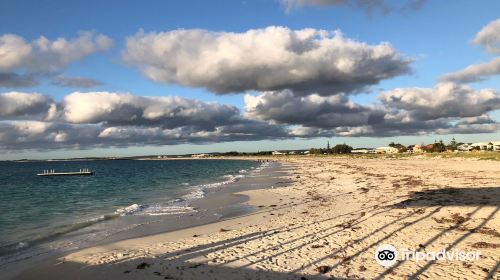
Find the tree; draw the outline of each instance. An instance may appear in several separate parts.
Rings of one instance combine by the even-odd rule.
[[[432,146],[431,152],[442,152],[446,151],[446,147],[442,140],[441,140],[438,142],[434,143],[433,148]]]
[[[353,148],[351,146],[344,144],[339,144],[335,146],[334,146],[332,150],[333,153],[338,154],[342,154],[351,153],[351,152]]]
[[[310,154],[323,154],[325,149],[321,149],[321,148],[319,149],[315,148],[311,148],[310,150]]]
[[[489,142],[487,148],[488,151],[493,151],[493,143]]]
[[[453,137],[448,146],[446,146],[446,149],[449,150],[454,151],[458,149],[458,145],[454,137]]]
[[[456,146],[457,144],[457,143],[454,137],[453,137],[450,143],[450,146]]]
[[[392,142],[389,145],[389,147],[393,147],[398,149],[398,152],[402,153],[407,151],[408,149],[407,147],[399,143],[395,144],[396,143]]]

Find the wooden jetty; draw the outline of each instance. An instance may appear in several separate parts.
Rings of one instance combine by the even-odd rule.
[[[43,173],[38,173],[37,176],[42,176],[46,177],[51,176],[90,176],[94,174],[94,172],[89,169],[85,168],[86,169],[81,169],[77,172],[55,172],[55,170],[44,170]]]

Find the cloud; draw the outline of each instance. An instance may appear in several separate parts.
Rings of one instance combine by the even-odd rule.
[[[433,88],[399,88],[382,93],[379,98],[387,107],[392,108],[405,110],[411,118],[422,120],[433,120],[441,118],[459,118],[479,116],[496,109],[500,109],[500,96],[499,92],[493,89],[487,89],[475,90],[470,87],[458,84],[450,83],[439,83]]]
[[[323,97],[315,94],[303,97],[296,96],[288,90],[278,92],[268,92],[262,93],[256,96],[250,95],[245,96],[245,113],[247,117],[276,122],[277,123],[310,126],[318,128],[332,128],[344,126],[357,126],[370,124],[376,122],[383,121],[384,111],[373,108],[362,106],[352,102],[344,95],[339,95],[328,97]]]
[[[484,114],[484,115],[473,117],[465,118],[461,120],[460,124],[490,124],[497,123],[488,115]]]
[[[23,75],[15,73],[1,73],[0,71],[0,87],[12,88],[25,87],[32,87],[38,84],[37,78],[36,75],[29,75],[31,74]]]
[[[446,135],[451,134],[470,134],[489,133],[496,132],[500,130],[500,124],[498,123],[476,124],[469,124],[461,123],[456,125],[449,128],[441,128],[436,130],[436,134]]]
[[[71,39],[59,38],[52,41],[43,36],[30,42],[19,36],[14,34],[5,34],[0,36],[0,75],[1,73],[0,86],[14,87],[19,86],[28,86],[33,83],[20,82],[22,77],[28,77],[34,80],[46,75],[52,75],[61,71],[70,64],[83,58],[91,54],[109,49],[112,45],[112,40],[108,37],[104,35],[91,32],[81,32],[78,37]]]
[[[170,128],[174,128],[188,125],[203,128],[212,128],[219,125],[231,124],[240,121],[240,112],[236,107],[228,105],[216,103],[209,103],[191,99],[176,96],[148,97],[136,96],[126,93],[92,92],[84,93],[76,92],[65,96],[63,103],[63,113],[65,121],[73,123],[99,123],[103,122],[109,125],[147,125],[151,126],[155,125]]]
[[[54,101],[48,96],[36,93],[9,92],[5,93],[0,93],[0,120],[13,119],[17,119],[25,117],[34,118],[42,118],[48,115],[49,111],[54,104]]]
[[[443,81],[462,83],[468,83],[481,81],[493,76],[500,74],[500,57],[497,57],[488,62],[475,64],[471,65],[462,70],[445,74],[438,80]],[[479,31],[473,41],[474,44],[481,45],[488,53],[495,54],[500,54],[500,18],[489,23]]]
[[[46,150],[62,148],[70,148],[75,149],[106,146],[108,146],[112,143],[100,142],[95,142],[101,129],[98,125],[74,125],[63,123],[35,121],[0,121],[0,149],[12,151],[19,150]]]
[[[36,93],[11,92],[0,94],[0,150],[15,151],[23,150],[84,149],[99,147],[124,147],[142,145],[161,145],[218,143],[233,141],[249,141],[340,136],[348,137],[418,135],[437,133],[484,133],[498,131],[499,124],[489,117],[488,113],[498,107],[498,93],[493,90],[474,90],[466,86],[449,84],[440,84],[433,88],[416,88],[398,89],[382,93],[381,98],[382,104],[362,105],[354,103],[345,94],[326,97],[315,94],[307,96],[298,96],[288,90],[268,92],[245,96],[245,110],[243,114],[234,106],[173,96],[137,96],[127,93],[101,92],[74,92],[65,96],[58,104],[50,97]],[[462,104],[471,104],[470,109]]]
[[[469,66],[462,70],[456,72],[448,73],[444,75],[439,79],[442,81],[448,81],[462,83],[466,83],[475,82],[487,79],[491,76],[498,75],[500,74],[500,57],[499,57],[485,63],[475,64]]]
[[[413,10],[420,9],[425,4],[426,0],[415,0],[397,1],[392,3],[388,3],[384,0],[280,0],[280,2],[287,12],[287,13],[305,6],[316,6],[320,7],[333,6],[340,6],[344,5],[359,9],[365,12],[369,15],[373,15],[375,13],[379,13],[383,15],[387,15],[396,11],[403,12],[409,10]]]
[[[0,36],[0,72],[8,72],[16,69],[23,66],[29,59],[32,53],[33,49],[31,45],[25,42],[25,41],[22,37],[12,34],[7,34]]]
[[[263,121],[245,118],[235,106],[213,103],[173,96],[151,97],[135,96],[131,94],[106,92],[72,93],[65,96],[62,102],[57,104],[49,97],[40,94],[12,92],[0,94],[0,149],[11,150],[42,150],[63,148],[82,149],[97,147],[123,147],[139,145],[171,145],[183,143],[191,143],[196,144],[245,140],[250,141],[269,139],[284,139],[290,137],[288,128]]]
[[[99,81],[93,79],[81,77],[65,76],[56,76],[52,81],[52,84],[63,87],[84,88],[89,88],[98,86],[103,85],[103,83]]]
[[[297,96],[289,91],[273,92],[263,92],[256,95],[246,94],[245,99],[245,117],[262,120],[273,123],[292,126],[291,135],[303,137],[348,136],[352,137],[365,136],[386,136],[419,135],[457,131],[461,133],[474,133],[495,132],[498,126],[487,114],[496,109],[500,109],[500,95],[495,89],[487,89],[475,90],[467,86],[450,83],[442,83],[433,88],[401,88],[381,93],[379,99],[382,104],[361,105],[350,101],[348,97],[343,95],[324,97],[315,94],[304,97]]]
[[[100,124],[73,124],[57,122],[25,121],[0,121],[0,150],[45,150],[70,148],[79,149],[114,147],[123,147],[149,145],[172,145],[189,143],[194,144],[216,143],[235,141],[255,141],[269,139],[283,139],[291,137],[285,128],[272,125],[263,122],[249,121],[243,121],[235,125],[219,126],[212,130],[202,130],[189,126],[174,128],[170,129],[156,126],[149,127],[139,126],[115,126],[107,127]]]
[[[160,83],[179,84],[183,86],[205,88],[217,94],[237,93],[251,90],[270,91],[289,89],[299,95],[307,95],[314,92],[320,95],[348,94],[363,91],[383,80],[408,73],[410,60],[401,56],[387,43],[371,45],[346,38],[338,31],[332,32],[315,29],[292,30],[285,27],[272,26],[262,29],[254,29],[242,33],[216,32],[196,29],[144,34],[142,31],[126,39],[126,48],[123,52],[123,60],[130,65],[138,67],[147,78]]]
[[[492,54],[500,54],[500,19],[496,19],[485,26],[478,32],[473,41],[473,43],[481,46],[488,52]]]

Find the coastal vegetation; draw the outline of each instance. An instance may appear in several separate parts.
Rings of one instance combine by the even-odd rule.
[[[352,149],[354,149],[350,146],[345,144],[341,144],[335,145],[332,149],[329,144],[328,142],[327,147],[327,148],[324,149],[322,148],[317,149],[315,148],[310,149],[309,153],[312,154],[347,154],[351,153]]]

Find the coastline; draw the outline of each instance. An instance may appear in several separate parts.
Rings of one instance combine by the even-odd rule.
[[[119,241],[153,235],[160,233],[169,232],[212,223],[251,212],[255,210],[245,203],[249,197],[245,195],[236,193],[245,190],[265,188],[275,184],[281,184],[280,180],[277,175],[280,171],[281,165],[274,161],[267,164],[262,163],[255,169],[242,170],[238,173],[231,175],[228,180],[225,175],[223,181],[206,181],[201,186],[207,186],[203,195],[190,201],[188,206],[193,209],[193,212],[180,212],[176,214],[153,216],[149,219],[145,216],[126,215],[119,218],[126,220],[119,223],[122,227],[124,223],[131,225],[99,240],[94,240],[89,243],[79,243],[76,248],[66,249],[61,248],[55,249],[38,250],[33,253],[27,252],[20,252],[10,260],[6,258],[0,268],[0,279],[9,279],[27,266],[31,266],[57,259],[66,254],[90,247],[100,246]],[[39,245],[48,248],[55,246],[47,243]],[[113,221],[104,221],[107,225],[113,227]]]
[[[234,193],[238,198],[249,199],[242,204],[255,208],[254,212],[237,215],[217,222],[174,231],[118,241],[77,251],[32,266],[13,279],[57,279],[77,276],[81,279],[247,279],[326,279],[330,277],[347,278],[373,278],[382,277],[398,279],[411,276],[483,279],[498,277],[498,269],[500,228],[499,209],[500,167],[487,161],[440,159],[374,159],[319,157],[288,157],[279,159],[288,173],[287,178],[292,181],[288,187],[251,190]],[[475,262],[463,261],[438,262],[426,261],[400,261],[392,268],[385,268],[376,263],[373,257],[375,248],[383,243],[425,251],[444,249],[481,250],[481,258]]]

